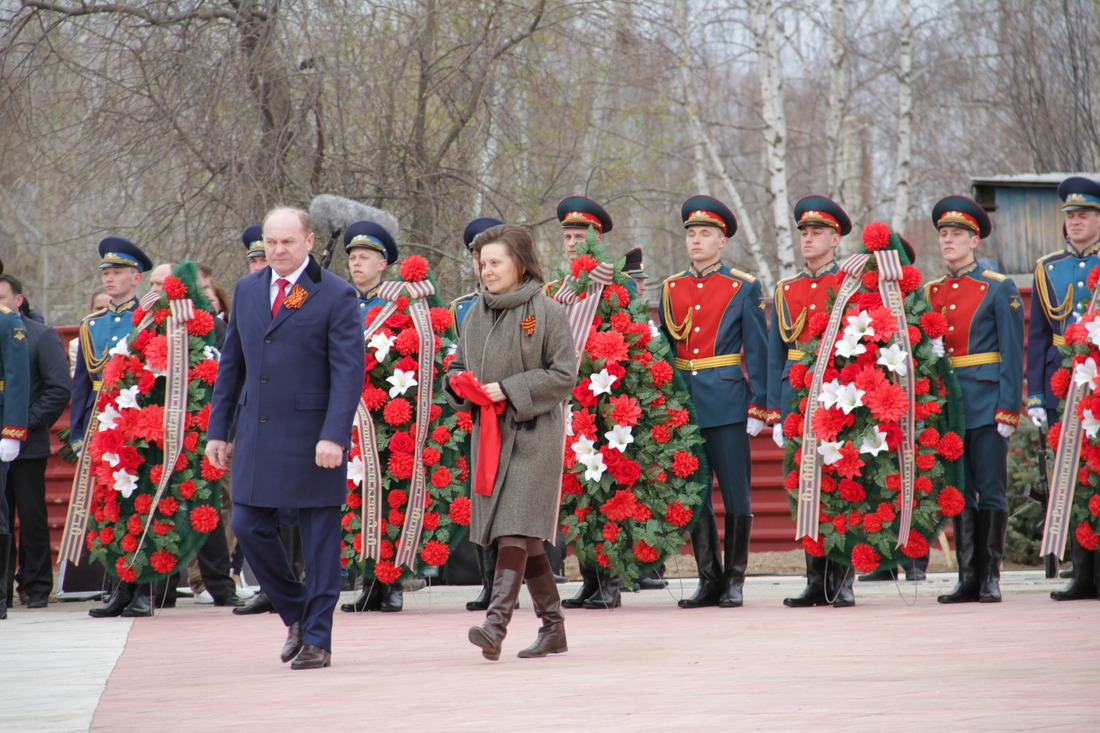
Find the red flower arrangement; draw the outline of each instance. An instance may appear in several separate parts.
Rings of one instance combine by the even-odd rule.
[[[160,316],[129,336],[126,352],[113,354],[104,369],[97,405],[102,418],[88,443],[94,479],[89,507],[90,516],[86,542],[92,558],[127,582],[148,582],[169,574],[191,557],[220,522],[221,488],[214,483],[223,476],[205,460],[205,431],[217,364],[213,347],[213,317],[208,311],[210,306],[197,284],[198,274],[193,263],[183,262],[165,282],[164,291],[153,312],[168,314],[168,299],[192,298],[196,316],[188,323],[187,404],[186,427],[199,427],[204,433],[186,432],[181,455],[174,466],[167,467],[171,475],[162,498],[154,508],[152,498],[163,475],[165,377],[152,373],[167,366],[166,318]],[[139,550],[139,541],[151,512],[157,517]],[[135,314],[135,326],[142,324],[145,312]]]

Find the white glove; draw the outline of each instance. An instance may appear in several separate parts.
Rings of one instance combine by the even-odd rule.
[[[941,336],[936,338],[930,339],[932,354],[937,357],[941,357],[945,355],[943,340]]]
[[[749,417],[747,420],[746,431],[749,435],[755,437],[761,432],[764,426],[764,422],[757,418]]]
[[[0,462],[12,462],[17,458],[21,450],[22,445],[22,441],[12,438],[2,438],[0,441]]]
[[[1036,427],[1040,427],[1046,423],[1047,418],[1045,409],[1041,407],[1032,407],[1027,410],[1028,415]]]
[[[773,427],[772,434],[773,441],[778,448],[782,449],[784,446],[784,436],[781,422],[777,422]]]
[[[1006,439],[1010,439],[1016,429],[1014,426],[1004,423],[996,423],[997,431],[1000,435]]]

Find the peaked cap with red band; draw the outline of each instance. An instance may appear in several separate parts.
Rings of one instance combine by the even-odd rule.
[[[681,207],[681,217],[685,228],[695,225],[704,225],[713,226],[721,229],[726,237],[732,237],[737,231],[737,220],[731,210],[719,200],[707,195],[695,195],[686,200]]]
[[[990,235],[992,227],[989,217],[979,204],[968,197],[954,195],[943,198],[932,209],[932,220],[937,229],[948,226],[966,229],[984,239]]]
[[[613,225],[612,219],[600,205],[591,199],[581,196],[571,196],[564,198],[557,206],[557,216],[563,228],[573,228],[586,229],[590,226],[595,227],[596,231],[602,234],[612,231]]]
[[[798,228],[805,226],[822,226],[834,229],[843,237],[851,231],[851,222],[847,214],[839,204],[826,197],[818,195],[810,195],[799,200],[794,207],[794,215]]]

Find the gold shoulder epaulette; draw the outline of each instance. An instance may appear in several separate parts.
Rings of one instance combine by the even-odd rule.
[[[674,274],[666,278],[663,282],[666,283],[673,281],[673,280],[681,278],[687,275],[688,270],[684,270]]]
[[[983,275],[997,281],[1002,281],[1006,280],[1006,276],[1004,274],[991,270],[984,270]]]
[[[735,268],[729,268],[730,272],[735,275],[751,283],[756,281],[756,278],[752,275],[743,271],[739,270]]]

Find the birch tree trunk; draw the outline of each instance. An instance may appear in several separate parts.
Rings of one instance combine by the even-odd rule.
[[[899,0],[898,7],[901,22],[899,26],[898,117],[897,123],[898,137],[896,156],[896,177],[892,229],[900,234],[909,215],[910,200],[911,153],[913,116],[912,99],[911,5],[909,0]]]
[[[844,0],[832,0],[830,24],[831,49],[829,61],[826,106],[825,152],[827,156],[826,173],[826,187],[829,196],[839,196],[844,183],[843,138],[843,125],[845,110],[845,83],[847,60],[845,41],[845,29]],[[849,205],[841,199],[842,206]]]

